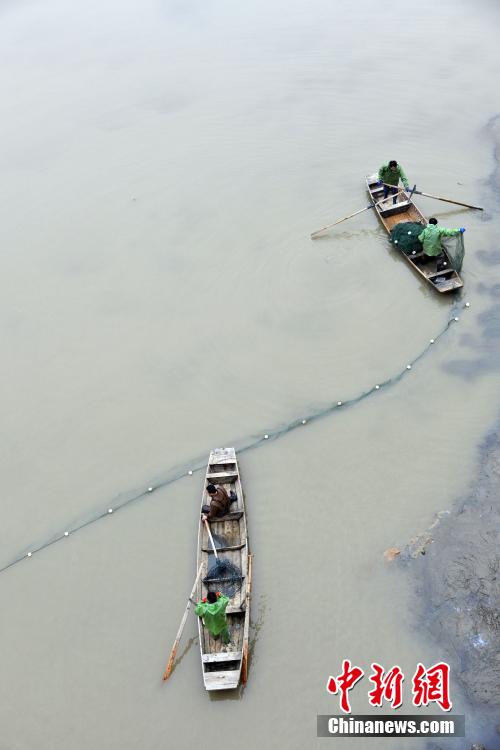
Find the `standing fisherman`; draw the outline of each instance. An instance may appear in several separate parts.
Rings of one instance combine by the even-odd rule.
[[[436,218],[430,218],[428,226],[418,235],[418,240],[422,243],[424,255],[422,259],[426,262],[432,258],[436,258],[438,264],[441,264],[444,258],[443,249],[441,242],[441,236],[455,236],[465,232],[465,228],[453,229],[448,229],[437,226],[438,222]]]
[[[229,598],[219,592],[208,592],[207,597],[202,599],[196,606],[195,610],[195,614],[203,618],[204,625],[216,641],[221,634],[224,645],[230,642],[229,631],[227,625],[227,618],[225,610],[229,602]]]
[[[392,160],[381,166],[378,173],[379,185],[384,185],[384,199],[386,199],[389,193],[395,194],[397,192],[397,188],[400,178],[404,186],[408,191],[409,187],[408,180],[402,167],[398,164],[396,160]],[[396,204],[396,196],[393,199],[393,204]],[[394,188],[388,187],[389,186],[394,186]]]

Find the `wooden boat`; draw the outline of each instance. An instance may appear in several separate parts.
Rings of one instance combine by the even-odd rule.
[[[421,222],[424,226],[428,223],[426,219],[414,203],[405,192],[400,192],[397,196],[397,203],[393,204],[393,195],[389,195],[386,200],[383,200],[383,186],[378,186],[378,175],[374,174],[366,178],[367,187],[371,200],[374,204],[379,218],[389,235],[394,226],[401,222]],[[418,274],[435,289],[441,293],[449,292],[463,287],[463,282],[457,271],[452,268],[451,262],[445,248],[444,250],[449,266],[444,270],[438,270],[436,260],[433,259],[423,265],[423,252],[410,255],[401,254]]]
[[[222,642],[222,638],[214,639],[204,625],[201,618],[198,618],[199,635],[202,669],[204,684],[207,690],[224,690],[237,688],[241,680],[246,683],[248,663],[248,647],[250,612],[251,557],[249,553],[245,506],[238,465],[234,448],[220,448],[212,451],[209,457],[201,505],[210,504],[210,497],[206,491],[206,486],[211,483],[224,487],[228,494],[232,491],[236,493],[237,499],[231,504],[229,514],[210,522],[210,530],[215,539],[219,560],[228,560],[240,570],[243,579],[241,587],[230,600],[226,611],[231,642],[227,646]],[[203,572],[198,585],[198,601],[207,595],[208,589],[204,582],[209,571],[215,563],[215,559],[205,524],[200,521],[198,537],[198,547],[197,568],[203,563]]]

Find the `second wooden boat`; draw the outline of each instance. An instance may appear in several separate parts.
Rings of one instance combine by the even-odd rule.
[[[210,531],[215,540],[219,560],[231,563],[241,576],[234,591],[225,591],[230,598],[226,611],[231,642],[225,646],[221,638],[214,639],[199,618],[198,624],[201,659],[204,685],[207,690],[224,690],[237,688],[241,681],[245,682],[248,665],[248,650],[250,611],[251,557],[249,553],[245,506],[235,448],[220,448],[212,451],[209,457],[201,505],[210,504],[210,497],[206,491],[206,486],[211,483],[224,488],[229,496],[232,490],[236,495],[236,500],[230,504],[230,513],[210,522]],[[209,590],[223,587],[223,582],[219,585],[210,579],[210,572],[216,562],[205,524],[200,522],[198,537],[198,567],[203,563],[203,573],[198,585],[198,601],[206,596]]]
[[[426,226],[428,222],[414,203],[405,192],[399,193],[397,197],[397,202],[393,205],[393,196],[389,195],[386,200],[383,200],[383,186],[378,185],[378,175],[374,174],[366,177],[367,189],[381,222],[389,235],[396,224],[403,222],[418,222]],[[449,292],[463,287],[463,282],[458,272],[454,270],[446,250],[443,249],[447,262],[447,268],[443,270],[438,270],[436,260],[432,259],[423,265],[424,256],[423,252],[408,255],[402,254],[415,271],[438,292],[443,293]]]

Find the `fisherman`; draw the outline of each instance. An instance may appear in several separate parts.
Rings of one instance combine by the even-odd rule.
[[[208,520],[209,522],[216,519],[218,517],[223,516],[228,512],[231,501],[237,498],[231,492],[231,499],[224,488],[225,487],[208,484],[206,489],[208,494],[210,497],[210,505],[202,505],[202,521]]]
[[[438,222],[436,218],[430,218],[428,225],[418,236],[418,240],[422,243],[424,252],[423,261],[427,262],[431,259],[435,258],[437,262],[438,270],[442,270],[442,266],[446,266],[446,259],[441,241],[441,237],[445,236],[449,237],[465,233],[465,227],[457,229],[448,229],[437,226]]]
[[[397,192],[397,188],[400,178],[406,190],[409,190],[409,185],[408,180],[401,165],[398,165],[397,160],[391,160],[386,164],[382,165],[379,170],[378,175],[379,180],[378,184],[384,186],[384,199],[386,199],[390,191],[394,196]],[[393,204],[395,204],[397,199],[395,196],[393,199]]]
[[[230,643],[230,636],[227,624],[226,608],[229,602],[229,598],[219,592],[208,592],[207,597],[202,599],[196,606],[195,610],[195,614],[203,618],[204,625],[216,641],[221,634],[224,645]]]

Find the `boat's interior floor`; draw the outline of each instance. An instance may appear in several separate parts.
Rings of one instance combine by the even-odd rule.
[[[206,628],[202,626],[202,654],[209,654],[238,653],[240,659],[243,642],[243,633],[245,614],[245,572],[242,568],[247,552],[241,533],[241,518],[243,514],[243,501],[241,496],[241,483],[232,481],[224,482],[216,480],[218,485],[223,487],[230,496],[231,490],[237,494],[237,500],[231,503],[229,513],[220,519],[213,520],[210,524],[210,529],[219,555],[221,559],[227,560],[241,570],[242,580],[241,588],[231,597],[226,611],[230,638],[230,644],[224,644],[221,637],[215,639]],[[207,557],[207,572],[215,563],[215,558],[205,528],[202,538],[202,548]],[[205,663],[205,671],[220,670],[220,661]],[[206,597],[208,588],[202,584],[201,596]],[[231,669],[232,662],[224,663],[224,669]],[[234,661],[234,669],[238,668],[238,662]]]
[[[206,649],[203,654],[220,654],[223,661],[223,670],[238,669],[242,653],[244,621],[244,613],[227,615],[228,628],[230,639],[229,644],[224,644],[221,637],[214,639],[204,627]],[[205,662],[205,671],[219,671],[221,668],[221,661]],[[233,655],[234,659],[230,659]]]
[[[400,192],[396,196],[390,195],[377,206],[377,210],[383,215],[384,222],[390,232],[396,224],[402,222],[418,222],[422,221],[422,216],[411,202],[408,201],[408,195],[404,192]],[[376,204],[383,199],[383,187],[374,188],[370,186],[372,197]],[[398,213],[389,213],[394,209]],[[396,201],[394,204],[394,197]]]

